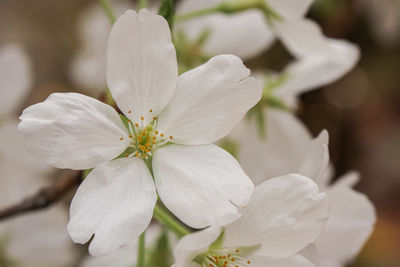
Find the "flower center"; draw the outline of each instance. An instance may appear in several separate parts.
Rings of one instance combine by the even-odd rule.
[[[221,248],[217,249],[210,249],[205,253],[196,258],[195,261],[199,263],[203,267],[237,267],[250,266],[251,262],[244,257],[240,255],[240,250],[235,248]]]
[[[126,152],[125,157],[136,157],[144,159],[147,159],[153,155],[153,151],[158,147],[169,142],[173,137],[172,136],[166,137],[164,133],[160,133],[157,129],[157,117],[153,117],[153,119],[151,123],[147,125],[143,125],[144,118],[142,115],[140,118],[140,122],[133,123],[133,122],[129,120],[127,121],[129,133],[129,137],[131,141]],[[148,113],[152,113],[151,108]],[[124,140],[121,136],[120,141]],[[129,110],[128,113],[132,113]]]

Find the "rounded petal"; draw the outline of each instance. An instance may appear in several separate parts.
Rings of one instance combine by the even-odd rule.
[[[373,205],[364,194],[357,192],[350,187],[344,179],[348,180],[350,179],[354,181],[358,178],[356,173],[351,173],[338,181],[326,191],[331,203],[331,214],[325,227],[321,234],[306,255],[317,263],[323,262],[327,260],[342,265],[351,260],[356,256],[363,246],[372,232],[374,224],[376,220],[376,213]]]
[[[241,209],[242,216],[236,221],[226,227],[225,236],[225,245],[229,247],[235,247],[261,245],[256,253],[272,259],[280,259],[288,257],[294,254],[315,240],[320,233],[327,220],[329,213],[329,204],[326,195],[319,192],[318,186],[309,178],[296,174],[292,174],[271,179],[257,186],[250,202],[246,208]]]
[[[31,106],[26,109],[20,117],[21,121],[18,127],[23,133],[25,138],[25,145],[30,152],[41,160],[50,165],[59,168],[82,169],[87,169],[114,158],[125,150],[129,142],[127,131],[118,114],[112,107],[90,97],[75,93],[53,93],[45,101]]]
[[[354,67],[360,57],[360,52],[357,46],[349,42],[342,40],[326,38],[317,24],[310,20],[300,20],[292,23],[281,25],[279,27],[279,33],[281,38],[285,45],[298,60],[287,67],[285,71],[288,75],[287,81],[275,92],[279,96],[296,95],[331,83],[342,77]]]
[[[153,116],[158,115],[169,101],[175,89],[177,80],[177,63],[175,50],[171,40],[171,35],[167,21],[162,17],[151,13],[143,8],[138,15],[135,11],[129,10],[119,17],[112,28],[108,44],[107,61],[107,82],[113,96],[118,106],[132,121],[137,122],[143,115],[145,124],[152,121]]]
[[[175,261],[174,267],[177,267],[200,266],[192,261],[198,255],[207,251],[209,246],[217,239],[221,232],[221,227],[212,226],[208,228],[200,231],[198,231],[193,233],[185,236],[181,239],[175,247],[174,251],[174,255]]]
[[[181,30],[190,41],[196,42],[201,35],[205,32],[210,32],[202,48],[207,55],[233,54],[242,58],[247,59],[255,56],[268,49],[275,39],[273,34],[265,21],[265,17],[261,11],[254,9],[244,11],[239,13],[226,15],[224,14],[213,14],[194,19],[189,20],[181,23],[177,23],[176,28],[179,33]],[[183,14],[194,11],[211,7],[223,1],[210,1],[186,0],[180,2],[177,8],[177,14]]]
[[[241,168],[236,160],[226,151],[214,145],[193,146],[171,145],[156,151],[153,160],[153,168],[156,187],[160,197],[164,204],[180,219],[188,225],[194,228],[202,228],[214,224],[223,225],[230,222],[238,217],[238,213],[237,206],[241,207],[246,205],[250,199],[254,187],[251,181]]]
[[[158,129],[169,136],[173,136],[174,143],[195,145],[212,143],[228,134],[233,128],[244,116],[247,111],[258,102],[261,97],[262,92],[262,88],[254,78],[249,78],[250,70],[245,67],[241,59],[235,56],[229,55],[223,55],[214,57],[204,64],[181,75],[179,78],[176,91],[170,102],[160,116],[158,123]]]
[[[153,181],[151,175],[143,161],[139,159],[125,158],[111,161],[97,166],[87,177],[81,184],[72,201],[70,211],[70,220],[68,224],[68,230],[74,242],[81,243],[86,243],[94,235],[89,248],[90,254],[97,256],[107,254],[117,249],[122,245],[126,244],[137,238],[148,226],[152,217],[153,211],[157,198]]]
[[[1,92],[0,105],[0,114],[7,113],[13,111],[25,95],[27,94],[32,82],[30,61],[23,48],[19,45],[15,43],[11,43],[4,46],[0,49],[0,88]]]
[[[239,150],[238,157],[240,164],[256,185],[260,184],[266,180],[275,177],[291,173],[297,173],[304,155],[305,154],[312,139],[311,135],[302,122],[290,112],[282,111],[274,109],[267,109],[264,114],[267,122],[265,130],[265,137],[261,137],[257,130],[257,124],[253,119],[249,120],[243,119],[239,126],[234,130],[230,136],[237,142]]]

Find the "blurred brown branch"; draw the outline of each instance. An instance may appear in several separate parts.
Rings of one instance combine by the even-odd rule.
[[[77,170],[76,172],[68,173],[63,177],[59,179],[52,185],[41,189],[35,194],[24,199],[20,202],[0,210],[0,220],[8,218],[27,212],[46,208],[59,200],[74,187],[80,184],[82,172]]]

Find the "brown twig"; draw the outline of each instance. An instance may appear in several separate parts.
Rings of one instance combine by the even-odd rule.
[[[76,172],[70,173],[56,181],[53,185],[43,188],[33,195],[26,198],[20,202],[0,210],[0,220],[12,217],[20,214],[45,208],[51,205],[59,200],[74,187],[80,184],[82,172],[78,171]]]

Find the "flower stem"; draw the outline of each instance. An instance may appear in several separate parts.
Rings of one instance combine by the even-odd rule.
[[[112,25],[116,21],[116,17],[108,0],[99,0],[99,2],[101,5],[104,11],[109,19]]]
[[[160,207],[157,204],[154,209],[154,212],[153,217],[158,221],[162,223],[168,227],[171,230],[180,238],[190,233],[190,231],[180,223],[177,221]]]
[[[180,15],[175,17],[175,22],[180,22],[192,19],[210,14],[220,12],[220,9],[218,4],[217,6],[216,6],[209,8],[197,10]]]
[[[138,254],[137,263],[136,267],[144,267],[145,265],[145,232],[144,232],[139,236],[138,245]]]
[[[274,19],[281,20],[280,15],[275,12],[264,0],[232,0],[230,1],[224,1],[215,6],[186,13],[175,17],[175,22],[181,22],[203,16],[215,13],[232,14],[240,12],[251,9],[258,9],[263,12],[268,22]]]

